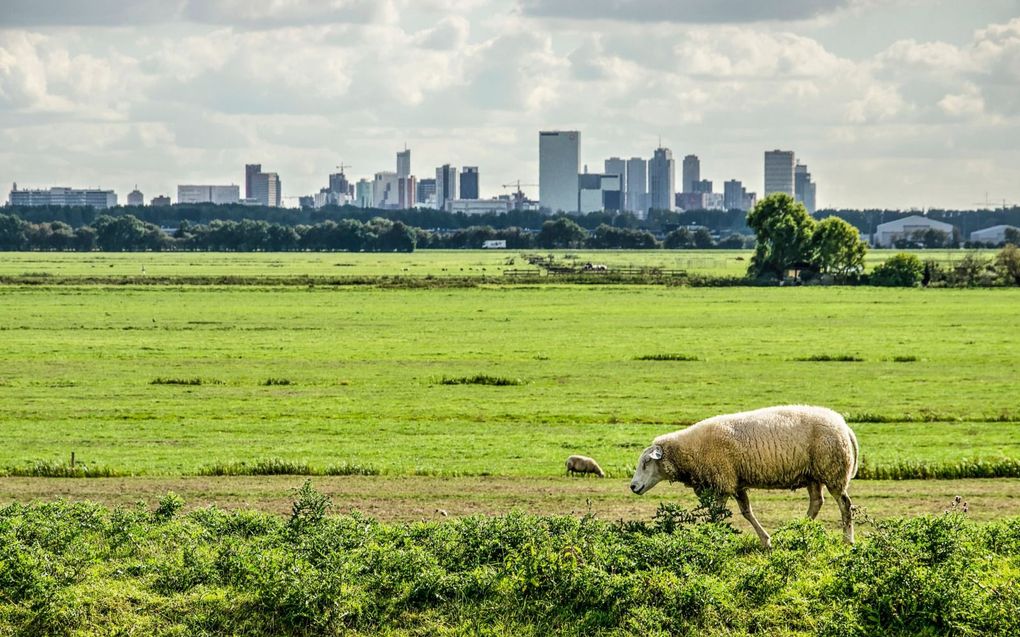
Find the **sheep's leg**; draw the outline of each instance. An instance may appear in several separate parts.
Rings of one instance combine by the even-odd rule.
[[[854,535],[852,515],[851,509],[852,505],[851,499],[844,488],[839,488],[828,485],[828,490],[839,506],[841,513],[845,542],[849,544],[854,544]]]
[[[770,536],[763,528],[755,517],[751,508],[748,496],[745,490],[736,491],[735,498],[738,503],[740,511],[743,516],[752,526],[756,532],[764,548],[769,549],[771,548]]]
[[[821,483],[814,482],[807,485],[810,501],[807,513],[809,519],[815,519],[824,501],[824,497],[822,491],[822,487]]]

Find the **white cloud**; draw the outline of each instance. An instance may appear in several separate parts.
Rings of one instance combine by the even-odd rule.
[[[984,100],[978,88],[973,85],[968,85],[964,93],[954,94],[947,94],[938,102],[938,106],[947,114],[954,117],[978,116],[983,114],[985,110]]]

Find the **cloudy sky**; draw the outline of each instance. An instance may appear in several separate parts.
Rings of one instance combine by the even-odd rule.
[[[256,162],[281,175],[285,196],[316,192],[341,160],[353,178],[395,168],[395,154],[406,143],[412,150],[412,170],[418,176],[434,176],[435,165],[480,165],[483,194],[497,195],[509,181],[536,182],[539,129],[582,130],[582,160],[595,172],[607,156],[649,156],[660,139],[678,158],[693,153],[702,159],[702,174],[717,184],[734,177],[761,192],[764,149],[793,149],[817,180],[820,207],[970,207],[986,198],[1020,203],[1020,0],[238,0],[0,0],[0,187],[103,186],[125,195],[136,183],[146,196],[176,193],[177,183],[243,183],[243,163]]]

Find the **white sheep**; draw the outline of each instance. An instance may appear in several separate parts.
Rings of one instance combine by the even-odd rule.
[[[594,474],[601,478],[605,478],[605,473],[594,459],[586,456],[578,455],[570,455],[566,461],[566,471],[568,475],[573,473],[588,474]]]
[[[723,498],[735,497],[743,516],[755,529],[764,547],[770,548],[770,537],[753,515],[747,494],[748,488],[795,489],[807,487],[810,499],[807,515],[814,520],[823,502],[822,485],[826,487],[840,507],[845,541],[852,544],[854,539],[850,497],[847,492],[849,482],[857,474],[859,453],[856,437],[839,414],[826,408],[806,406],[777,406],[746,412],[718,416],[701,421],[683,430],[660,436],[640,455],[630,490],[641,496],[664,478],[672,483],[678,481],[699,491],[713,489]]]

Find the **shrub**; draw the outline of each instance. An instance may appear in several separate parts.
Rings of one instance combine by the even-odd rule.
[[[863,362],[864,359],[854,355],[845,354],[837,355],[820,354],[796,358],[795,361],[808,362]]]
[[[911,254],[900,253],[890,258],[884,263],[877,266],[871,274],[869,281],[872,285],[890,287],[914,287],[921,283],[924,273],[924,266],[916,256]]]
[[[1020,249],[1016,245],[1008,244],[998,254],[995,259],[995,268],[1006,285],[1020,286]]]
[[[508,386],[521,385],[525,382],[520,379],[494,376],[482,374],[465,377],[444,377],[440,379],[439,383],[443,385],[477,385]]]
[[[635,360],[642,361],[699,361],[700,359],[696,356],[678,353],[666,353],[662,354],[657,354],[643,355],[635,357]]]
[[[263,381],[262,385],[267,386],[287,386],[292,384],[292,381],[286,378],[269,378]]]
[[[190,378],[170,378],[158,377],[149,382],[152,385],[177,385],[198,386],[203,384],[202,379],[198,377]]]

